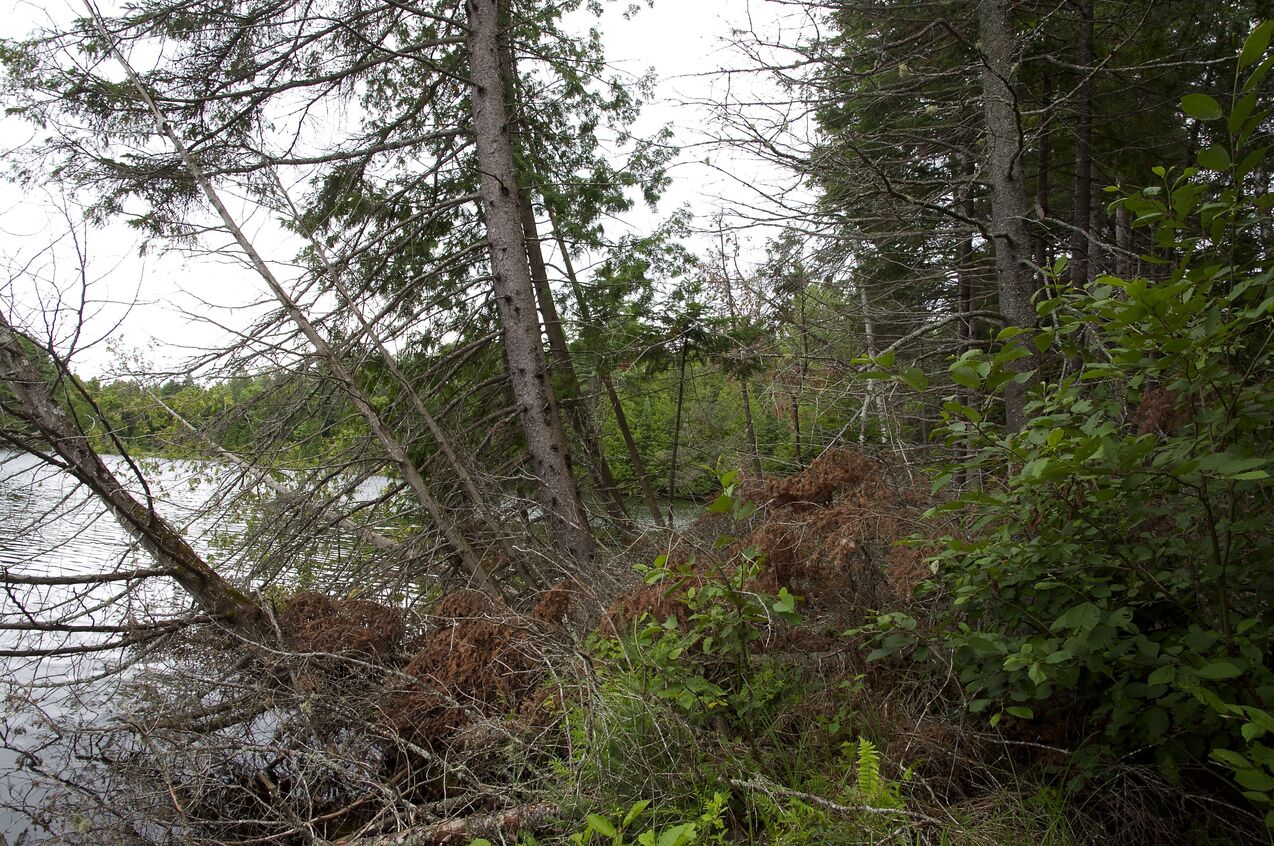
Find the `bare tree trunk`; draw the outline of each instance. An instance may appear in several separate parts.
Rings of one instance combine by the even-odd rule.
[[[555,388],[572,427],[585,449],[598,490],[608,511],[614,519],[626,523],[629,518],[623,501],[614,482],[613,475],[595,428],[582,401],[582,391],[550,285],[531,194],[525,183],[519,177],[518,194],[519,212],[529,267],[544,331],[549,347],[549,366],[555,378]],[[498,37],[506,107],[509,113],[511,142],[521,134],[521,122],[518,116],[517,67],[511,39],[502,28]],[[507,0],[499,0],[501,28],[508,26]]]
[[[974,232],[970,231],[960,246],[956,267],[960,319],[957,329],[957,335],[960,341],[959,350],[961,354],[972,347],[975,336],[974,313],[976,302],[974,271]],[[973,182],[975,171],[973,159],[968,157],[965,162],[965,174],[967,181],[959,198],[960,209],[968,220],[974,220]],[[958,460],[964,461],[972,456],[974,435],[972,432],[955,447]],[[974,398],[971,391],[961,386],[957,395],[962,403],[972,406]],[[975,482],[973,469],[969,469],[964,478],[964,483],[971,485]],[[1038,248],[1041,256],[1044,249],[1041,237]],[[1045,172],[1042,168],[1040,180],[1046,182]],[[1047,193],[1046,187],[1043,193],[1046,201]]]
[[[1035,190],[1035,215],[1040,224],[1034,239],[1035,245],[1034,261],[1039,275],[1041,287],[1044,283],[1044,272],[1050,265],[1048,250],[1048,236],[1043,224],[1049,217],[1050,203],[1050,170],[1052,166],[1050,128],[1053,88],[1051,78],[1045,77],[1042,90],[1043,112],[1038,142],[1036,183]]]
[[[763,474],[759,453],[759,449],[753,421],[749,381],[746,375],[740,375],[739,381],[745,424],[747,443],[751,456],[752,469],[756,478],[760,479]],[[727,265],[726,242],[722,221],[718,217],[718,233],[720,241],[720,249],[722,280],[725,290],[732,332],[738,332],[737,311],[729,269]]]
[[[763,474],[762,464],[760,460],[758,443],[754,427],[749,386],[749,380],[743,376],[740,380],[740,386],[745,422],[745,429],[751,454],[751,463],[754,474],[759,480]]]
[[[683,337],[680,354],[678,392],[676,405],[674,429],[672,444],[669,477],[669,491],[668,526],[674,526],[674,506],[677,462],[679,448],[684,398],[685,376],[688,348],[688,341]]]
[[[461,559],[462,563],[483,591],[500,599],[500,590],[476,553],[432,492],[411,460],[404,446],[387,427],[338,355],[283,287],[256,248],[243,232],[204,173],[131,65],[115,43],[96,9],[86,4],[99,32],[107,43],[155,120],[158,131],[169,140],[185,167],[219,216],[223,225],[248,258],[253,268],[270,289],[288,316],[319,355],[348,396],[409,486]]]
[[[592,559],[594,542],[573,472],[568,446],[549,376],[541,337],[534,290],[528,266],[518,200],[518,187],[504,97],[499,45],[499,0],[467,0],[471,99],[478,166],[480,171],[480,201],[487,231],[494,291],[504,336],[511,387],[516,401],[539,495],[552,538],[571,561],[583,562]]]
[[[806,293],[803,287],[797,294],[799,298],[797,314],[800,322],[799,328],[801,340],[797,387],[792,399],[791,410],[793,424],[795,456],[798,467],[804,467],[800,411],[800,405],[808,372],[809,348],[809,339],[808,326],[806,320]]]
[[[1093,8],[1091,0],[1076,0],[1080,22],[1078,46],[1078,63],[1083,77],[1078,88],[1076,103],[1075,174],[1073,228],[1071,238],[1071,283],[1078,288],[1085,289],[1091,277],[1092,231],[1092,165],[1091,150],[1093,107]]]
[[[657,526],[665,526],[664,520],[642,459],[631,431],[619,397],[614,387],[610,373],[601,373],[598,377],[604,387],[616,417],[616,422],[622,437],[649,512]]]
[[[572,426],[588,454],[599,492],[612,518],[627,523],[629,517],[593,422],[584,403],[580,385],[550,287],[537,224],[527,191],[521,189],[519,193],[522,220],[531,272],[551,355],[550,364],[565,392],[563,403]]]
[[[91,446],[84,434],[61,407],[50,387],[25,355],[20,334],[0,314],[0,380],[12,392],[18,403],[17,414],[37,431],[62,461],[64,469],[86,486],[107,506],[122,528],[150,554],[195,601],[204,612],[246,637],[256,639],[265,632],[264,618],[258,605],[209,567],[174,527],[150,506],[141,504],[123,485]]]
[[[859,440],[860,445],[865,443],[868,411],[874,400],[877,407],[881,429],[881,443],[887,443],[887,422],[886,411],[883,399],[876,390],[876,382],[868,379],[865,383],[866,394],[860,423]],[[877,350],[874,326],[870,311],[869,299],[865,287],[858,287],[863,315],[865,338],[868,355],[874,358],[877,354]]]
[[[1007,0],[978,0],[979,31],[983,62],[983,89],[987,145],[987,179],[991,187],[992,203],[989,229],[994,242],[1000,310],[1008,325],[1031,329],[1038,323],[1032,301],[1033,275],[1030,265],[1030,241],[1026,224],[1029,209],[1022,174],[1021,158],[1023,150],[1014,85],[1015,77],[1015,40]],[[1025,422],[1026,385],[1014,379],[1005,385],[1006,429],[1011,432],[1021,429]],[[1034,355],[1028,355],[1013,362],[1010,367],[1020,374],[1033,369]],[[1011,341],[1029,353],[1029,335],[1025,334]]]
[[[459,481],[467,499],[487,526],[493,538],[509,561],[519,561],[504,535],[502,529],[464,462],[460,458],[446,433],[425,404],[420,394],[399,366],[396,358],[387,347],[376,328],[366,317],[321,243],[304,225],[304,217],[293,203],[290,194],[276,174],[272,174],[298,230],[306,235],[313,252],[320,262],[330,284],[356,319],[361,330],[374,345],[381,361],[409,398],[415,412],[425,424],[448,465]]]
[[[1134,240],[1130,214],[1127,208],[1121,205],[1116,209],[1116,258],[1115,262],[1116,274],[1124,279],[1131,278],[1135,272]]]

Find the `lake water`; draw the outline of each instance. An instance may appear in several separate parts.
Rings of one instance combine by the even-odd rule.
[[[6,576],[23,578],[77,576],[143,569],[155,566],[99,502],[71,477],[27,455],[0,451],[0,567]],[[118,680],[85,681],[107,669],[119,651],[76,656],[30,657],[8,655],[0,659],[0,835],[12,845],[27,825],[13,809],[37,798],[24,766],[33,749],[39,749],[59,720],[95,722],[108,714]],[[265,547],[242,544],[260,521],[260,486],[248,483],[238,469],[210,462],[147,459],[139,463],[157,511],[181,530],[193,547],[223,573],[240,575],[244,586],[260,587],[266,577],[256,560]],[[52,585],[17,585],[0,578],[0,646],[6,653],[69,648],[103,642],[112,635],[89,632],[32,632],[13,629],[20,624],[60,622],[82,627],[170,617],[190,610],[190,601],[165,578],[112,582],[92,587]],[[324,544],[301,550],[310,566],[339,566],[341,556],[357,547],[349,533],[329,532]],[[377,477],[357,485],[347,500],[367,502],[383,492],[388,481]],[[106,456],[107,465],[140,496],[145,489],[122,458]]]
[[[148,459],[138,462],[158,512],[180,529],[193,547],[222,573],[239,576],[242,587],[259,588],[270,578],[295,585],[300,568],[320,568],[323,584],[363,586],[357,571],[347,570],[359,547],[351,533],[328,529],[304,548],[272,549],[268,509],[276,494],[230,466],[213,462]],[[143,569],[155,566],[92,495],[67,475],[25,454],[0,451],[0,567],[7,575],[30,578],[96,574]],[[25,829],[27,820],[13,810],[41,798],[23,764],[33,749],[47,764],[55,751],[38,748],[59,721],[92,723],[110,717],[113,702],[119,703],[119,678],[84,681],[103,672],[121,653],[115,651],[72,657],[0,657],[0,834],[12,845]],[[7,651],[67,648],[103,642],[110,634],[76,632],[24,632],[3,628],[36,621],[99,625],[176,616],[190,610],[190,600],[166,579],[148,579],[83,587],[5,585],[0,598],[0,648]],[[371,502],[385,492],[390,480],[375,476],[354,486],[344,504]],[[104,461],[139,495],[145,490],[123,458],[107,456]],[[672,509],[675,523],[680,526],[702,513],[702,504],[677,500]],[[640,524],[650,521],[643,502],[629,502],[630,513]]]

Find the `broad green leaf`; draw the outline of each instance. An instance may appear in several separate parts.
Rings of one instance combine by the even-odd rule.
[[[1250,790],[1263,791],[1274,790],[1274,778],[1262,771],[1254,769],[1248,769],[1236,772],[1235,779],[1240,785]]]
[[[718,496],[715,500],[706,507],[709,512],[722,514],[731,512],[733,505],[733,501],[730,496],[723,494]]]
[[[1212,680],[1220,680],[1238,677],[1242,675],[1242,671],[1231,662],[1221,660],[1211,662],[1199,667],[1196,671],[1200,678]]]
[[[655,846],[684,846],[694,840],[697,832],[695,823],[684,823],[667,829],[658,836]]]
[[[1153,738],[1160,738],[1165,734],[1170,726],[1170,720],[1166,711],[1161,708],[1156,707],[1147,711],[1144,718],[1147,732]]]
[[[974,369],[966,364],[957,364],[951,368],[950,373],[953,382],[962,386],[970,388],[976,388],[980,386],[981,381]]]
[[[1200,93],[1194,93],[1183,96],[1181,100],[1182,109],[1186,115],[1197,120],[1208,121],[1220,119],[1223,115],[1223,111],[1219,103],[1213,97]]]
[[[1237,769],[1244,769],[1251,767],[1251,762],[1246,758],[1240,754],[1228,749],[1220,748],[1212,750],[1211,757],[1224,765]]]
[[[1238,61],[1238,69],[1242,70],[1260,59],[1268,48],[1274,28],[1274,19],[1263,23],[1256,27],[1249,35],[1240,53]]]
[[[929,386],[929,380],[921,369],[913,366],[900,375],[906,384],[914,390],[918,392],[923,391]]]
[[[1231,134],[1238,134],[1256,106],[1257,100],[1257,92],[1251,92],[1238,99],[1227,120],[1227,125]]]
[[[625,816],[622,825],[625,829],[636,819],[640,816],[651,803],[651,800],[640,800],[633,805]]]
[[[1080,631],[1088,631],[1095,627],[1101,618],[1101,609],[1092,603],[1083,603],[1072,607],[1060,614],[1050,627],[1053,632],[1065,628]]]
[[[1266,732],[1274,732],[1274,716],[1267,711],[1256,708],[1248,708],[1246,711],[1247,716],[1255,724],[1259,726]]]
[[[1214,144],[1200,151],[1197,157],[1201,166],[1210,170],[1222,172],[1228,170],[1231,164],[1231,159],[1227,150],[1221,144]]]
[[[1267,463],[1267,459],[1260,457],[1243,457],[1235,456],[1229,453],[1216,453],[1206,457],[1200,461],[1200,468],[1220,476],[1233,478],[1260,468]]]

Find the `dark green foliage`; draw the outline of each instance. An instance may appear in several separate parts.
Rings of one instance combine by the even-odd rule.
[[[1050,327],[1031,339],[1037,349],[1053,355],[1058,376],[1039,386],[1024,431],[1005,435],[981,409],[954,400],[945,405],[946,431],[952,445],[970,444],[969,458],[948,466],[939,481],[982,479],[937,510],[967,513],[966,533],[942,539],[930,588],[951,601],[936,623],[942,651],[953,661],[975,712],[1059,725],[1086,753],[1150,751],[1168,775],[1212,759],[1230,769],[1245,797],[1264,809],[1274,804],[1274,716],[1274,381],[1274,277],[1264,236],[1274,195],[1251,191],[1251,173],[1265,161],[1265,150],[1250,147],[1266,117],[1250,94],[1274,63],[1274,58],[1238,74],[1229,110],[1210,97],[1188,96],[1182,107],[1221,139],[1199,168],[1157,172],[1161,184],[1115,199],[1151,236],[1163,256],[1156,279],[1102,277],[1085,293],[1061,285],[1037,310]],[[962,354],[949,368],[954,383],[992,396],[1014,377],[1006,362],[1019,348],[1011,346]],[[895,635],[886,640],[886,653],[910,640]],[[1252,37],[1268,44],[1269,25]],[[1022,330],[1007,328],[999,336],[1004,341]]]

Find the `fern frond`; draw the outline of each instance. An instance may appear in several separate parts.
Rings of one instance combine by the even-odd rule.
[[[866,801],[876,801],[880,796],[882,787],[879,751],[870,740],[860,737],[858,743],[857,768],[857,789],[862,799]]]

